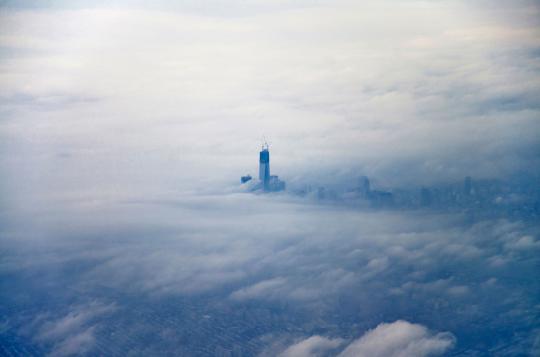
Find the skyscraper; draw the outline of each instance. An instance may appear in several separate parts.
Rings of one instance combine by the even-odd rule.
[[[273,192],[284,191],[286,188],[286,183],[279,179],[278,175],[270,175],[270,160],[269,147],[266,141],[262,146],[259,157],[259,179],[260,181],[256,183],[252,182],[248,185],[250,190],[254,191],[261,190],[265,192]],[[251,181],[252,177],[250,175],[246,175],[241,177],[241,184],[245,184]]]
[[[370,193],[370,182],[367,176],[361,176],[358,181],[359,185],[358,189],[360,193],[360,195],[364,198],[368,198],[368,197]]]
[[[260,153],[259,168],[259,178],[265,187],[267,187],[270,177],[270,160],[268,146],[267,144],[264,144]]]
[[[472,180],[470,176],[468,176],[464,178],[463,191],[464,195],[466,196],[470,196],[472,192]]]

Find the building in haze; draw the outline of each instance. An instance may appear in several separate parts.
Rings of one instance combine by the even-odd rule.
[[[359,185],[358,188],[358,190],[362,198],[368,198],[371,190],[370,189],[370,182],[367,176],[361,176],[358,181]]]
[[[470,196],[472,192],[472,180],[470,176],[468,176],[464,178],[463,188],[463,192],[465,196]]]

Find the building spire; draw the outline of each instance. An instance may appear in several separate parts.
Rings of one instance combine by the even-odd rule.
[[[265,136],[263,136],[262,139],[262,146],[261,144],[262,150],[269,150],[269,143],[267,141]]]

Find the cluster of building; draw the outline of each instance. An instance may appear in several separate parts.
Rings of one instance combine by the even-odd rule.
[[[309,185],[293,189],[290,194],[301,196],[310,197],[319,201],[338,202],[376,208],[390,208],[405,209],[426,208],[442,210],[470,210],[502,214],[535,217],[540,216],[540,190],[535,184],[530,184],[492,180],[483,180],[473,181],[471,177],[465,177],[461,183],[457,182],[429,187],[396,188],[389,191],[372,188],[368,177],[362,175],[353,187],[342,187],[334,188],[322,186],[314,188]],[[275,192],[286,190],[286,183],[270,173],[270,154],[268,144],[264,143],[259,154],[259,171],[258,180],[254,179],[251,175],[241,176],[241,183],[250,191]]]
[[[540,217],[540,190],[537,186],[530,182],[501,181],[497,180],[474,180],[468,176],[464,178],[462,182],[458,182],[428,186],[392,189],[391,191],[373,190],[367,177],[361,176],[354,187],[350,188],[333,189],[321,187],[314,190],[309,186],[305,189],[295,192],[300,195],[314,197],[318,200],[336,202],[378,208],[411,209],[429,209],[445,211],[452,210],[480,213],[484,215],[504,215],[510,217]]]

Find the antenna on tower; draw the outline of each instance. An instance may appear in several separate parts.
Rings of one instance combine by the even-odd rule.
[[[267,150],[269,149],[269,145],[268,141],[267,141],[265,136],[263,136],[262,139],[262,150]]]

